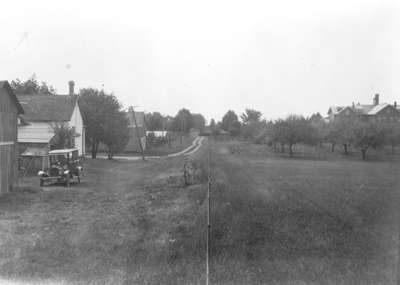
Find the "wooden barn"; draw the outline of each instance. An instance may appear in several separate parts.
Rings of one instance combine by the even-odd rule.
[[[13,92],[8,82],[6,81],[0,81],[0,194],[8,192],[16,184],[18,177],[18,163],[17,158],[18,152],[17,133],[18,115],[24,112],[16,96]]]

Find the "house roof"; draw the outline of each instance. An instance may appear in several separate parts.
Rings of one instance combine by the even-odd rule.
[[[391,105],[387,103],[381,103],[383,104],[373,105],[363,105],[359,104],[355,105],[355,111],[364,115],[375,115],[387,107]]]
[[[57,122],[68,121],[70,120],[77,101],[77,96],[73,95],[17,95],[17,97],[23,107],[25,111],[25,114],[21,116],[23,120],[28,121],[36,121],[49,122],[53,121]]]
[[[23,114],[24,112],[24,110],[21,105],[17,97],[13,91],[11,87],[8,82],[9,81],[0,81],[0,88],[2,88],[6,89],[15,105],[17,109],[19,114]]]
[[[352,109],[348,106],[331,106],[328,111],[328,114],[333,113],[335,115],[339,114],[340,113],[346,109],[348,108]]]

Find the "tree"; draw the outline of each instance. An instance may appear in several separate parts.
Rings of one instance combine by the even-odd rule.
[[[289,154],[291,158],[293,155],[293,146],[296,144],[301,142],[308,143],[310,142],[313,135],[313,131],[311,126],[307,120],[303,116],[295,115],[289,115],[285,120],[283,126],[282,132],[284,140],[289,146]]]
[[[100,142],[107,141],[109,133],[105,131],[108,119],[121,110],[121,106],[116,97],[112,94],[107,94],[103,91],[91,88],[80,89],[79,96],[79,105],[81,110],[84,123],[86,127],[86,137],[91,146],[92,158],[96,158],[97,153]],[[126,128],[122,130],[128,132]]]
[[[18,79],[11,81],[11,86],[13,90],[16,94],[27,95],[37,94],[42,95],[55,95],[56,91],[51,85],[49,85],[45,82],[38,83],[35,73],[32,76],[25,81],[20,81],[22,80]]]
[[[206,121],[203,115],[199,114],[193,114],[193,127],[197,129],[201,132],[203,131],[206,123]]]
[[[145,118],[146,122],[146,126],[147,130],[151,131],[164,130],[166,120],[165,119],[159,112],[154,112],[152,113],[146,114]]]
[[[125,147],[129,140],[128,130],[128,126],[129,122],[127,116],[125,112],[118,110],[108,115],[107,119],[104,124],[103,129],[104,133],[103,134],[102,142],[107,146],[108,150],[108,159],[112,159],[114,154],[119,151],[122,151]]]
[[[270,143],[273,145],[274,149],[276,149],[276,145],[279,143],[281,147],[281,152],[283,153],[285,152],[286,134],[286,128],[287,128],[285,120],[281,119],[278,119],[277,121],[271,122],[267,125],[267,132],[269,139]]]
[[[371,148],[377,148],[385,144],[387,140],[387,128],[382,124],[375,122],[367,121],[363,121],[358,118],[355,122],[354,127],[352,131],[352,139],[355,147],[361,151],[362,159],[366,161],[367,155],[367,151]]]
[[[388,142],[392,149],[392,153],[396,152],[395,151],[395,147],[399,145],[400,145],[400,124],[397,122],[392,122],[394,123],[389,123],[385,125],[387,136],[387,142]]]
[[[332,145],[332,152],[333,152],[336,144],[343,144],[344,152],[347,156],[348,152],[348,146],[352,143],[353,137],[354,126],[356,119],[354,118],[338,118],[333,121],[329,123],[327,130],[328,130],[327,135],[327,139]]]
[[[59,149],[70,148],[74,147],[74,142],[75,144],[74,138],[78,136],[76,133],[74,128],[68,126],[67,124],[63,123],[56,123],[52,125],[51,126],[54,132],[54,137],[51,139],[50,144],[51,149]]]
[[[252,109],[245,109],[245,111],[241,116],[241,117],[243,124],[258,122],[260,122],[262,114],[262,113],[256,110]]]
[[[222,129],[228,132],[232,135],[236,135],[239,133],[241,125],[235,112],[231,110],[229,110],[223,117],[222,119],[221,126]]]
[[[212,133],[216,128],[216,123],[214,119],[211,119],[210,123],[209,127],[210,125],[210,129]]]
[[[188,133],[193,126],[193,116],[190,111],[184,108],[180,110],[179,110],[177,114],[172,121],[171,128],[172,131],[175,131],[184,133]]]

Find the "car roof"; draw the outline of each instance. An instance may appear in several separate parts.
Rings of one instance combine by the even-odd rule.
[[[73,151],[78,151],[78,149],[73,148],[71,149],[60,149],[49,151],[49,155],[56,154],[62,154],[69,153]]]

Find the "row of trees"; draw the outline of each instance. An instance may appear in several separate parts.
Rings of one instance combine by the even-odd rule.
[[[90,146],[92,158],[96,158],[101,142],[108,148],[108,157],[111,159],[116,152],[122,151],[125,147],[129,140],[128,119],[122,105],[114,94],[93,88],[84,88],[79,91],[79,104],[86,129],[86,144]],[[181,109],[174,117],[162,115],[158,112],[148,113],[145,115],[146,127],[150,131],[163,130],[178,132],[182,135],[186,134],[193,128],[203,131],[206,122],[204,118],[201,114],[193,114],[187,109]],[[24,82],[18,79],[11,81],[11,86],[17,94],[27,94],[56,95],[55,89],[51,86],[44,82],[39,83],[34,74]],[[74,138],[77,136],[73,129],[61,123],[56,123],[53,127],[56,136],[52,140],[53,147],[60,148],[72,146]]]
[[[210,125],[211,130],[214,134],[218,134],[221,130],[229,132],[231,136],[239,136],[245,139],[249,139],[257,143],[267,143],[277,149],[279,145],[281,152],[285,152],[285,146],[289,151],[289,155],[293,157],[293,147],[297,144],[302,144],[321,147],[323,144],[330,143],[332,153],[337,145],[343,146],[344,154],[348,155],[350,147],[359,150],[363,159],[366,159],[367,153],[371,148],[379,148],[389,144],[392,148],[392,152],[400,143],[400,124],[397,122],[377,122],[360,118],[342,119],[336,119],[331,122],[325,122],[320,114],[315,114],[310,117],[306,118],[300,115],[290,115],[283,119],[279,119],[272,121],[267,121],[262,118],[262,113],[252,109],[246,109],[240,118],[231,110],[226,113],[220,122],[216,124],[212,119]]]

